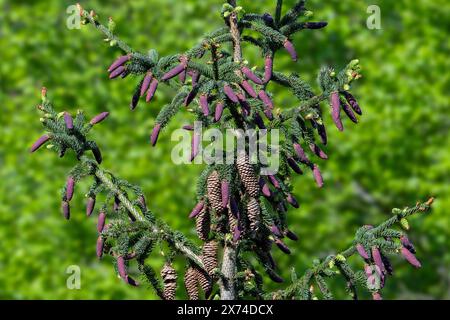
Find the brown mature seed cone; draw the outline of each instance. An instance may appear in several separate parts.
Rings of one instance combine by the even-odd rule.
[[[237,158],[237,167],[239,175],[246,191],[251,197],[258,197],[259,193],[259,182],[252,165],[250,164],[248,156],[245,154],[240,154]]]
[[[211,241],[206,242],[203,244],[202,253],[202,260],[205,267],[205,270],[211,275],[213,271],[218,265],[217,255],[218,251],[218,244],[215,240],[211,240]]]
[[[190,300],[197,300],[199,299],[198,290],[198,281],[197,274],[196,270],[192,267],[190,267],[186,270],[184,278],[184,282],[187,293]]]
[[[260,207],[257,199],[253,198],[250,198],[247,204],[247,215],[250,223],[250,227],[251,231],[256,231],[258,227],[260,220]]]
[[[209,176],[207,180],[207,193],[209,202],[216,213],[221,213],[223,210],[222,202],[221,183],[218,172],[217,171],[213,171]]]
[[[174,300],[176,291],[177,283],[177,275],[176,271],[170,263],[166,263],[162,269],[161,272],[161,276],[163,280],[164,286],[163,292],[164,296],[164,299],[169,300]]]
[[[201,287],[205,294],[205,298],[209,297],[210,294],[212,290],[212,282],[210,278],[198,269],[195,269],[196,276]]]
[[[210,214],[207,208],[203,207],[201,211],[196,218],[196,229],[198,237],[202,240],[205,241],[207,240],[209,235],[211,223]]]

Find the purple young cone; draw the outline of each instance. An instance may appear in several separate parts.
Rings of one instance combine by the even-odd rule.
[[[229,182],[225,180],[222,180],[221,183],[221,187],[222,203],[222,207],[225,208],[227,207],[229,201],[230,193],[230,189]]]
[[[256,98],[258,96],[256,92],[252,86],[247,82],[249,81],[243,80],[240,85],[252,98]]]
[[[65,219],[68,220],[70,219],[70,206],[69,202],[65,201],[63,201],[62,204],[62,212]]]
[[[110,72],[121,66],[131,59],[131,55],[125,55],[116,59],[111,65],[108,69],[108,72]]]
[[[227,84],[225,84],[224,87],[224,92],[227,97],[234,103],[237,103],[239,101],[237,96],[231,87]]]
[[[329,24],[326,22],[306,22],[304,25],[305,28],[310,29],[320,29],[325,27]]]
[[[145,94],[149,87],[153,76],[152,77],[152,73],[148,72],[145,76],[141,86],[140,94],[141,98]]]
[[[110,112],[103,112],[97,115],[93,118],[90,120],[90,124],[93,125],[97,124],[101,122],[108,117],[109,113]]]
[[[186,80],[187,74],[187,69],[184,70],[184,71],[179,74],[179,79],[182,84],[184,84]]]
[[[289,204],[295,208],[299,208],[299,206],[298,202],[295,197],[291,194],[290,193],[288,194],[286,199]]]
[[[310,162],[310,161],[301,145],[297,143],[295,143],[293,144],[294,150],[295,152],[300,161],[306,164]]]
[[[126,266],[125,264],[125,260],[123,256],[118,256],[117,259],[117,266],[120,277],[125,280],[127,276]]]
[[[317,185],[318,185],[319,188],[322,188],[324,183],[323,184],[323,179],[319,168],[318,165],[314,164],[313,167],[313,175]]]
[[[332,92],[330,100],[332,111],[331,113],[333,121],[338,129],[338,130],[342,131],[344,130],[342,122],[340,116],[340,108],[341,110],[339,94],[338,92]]]
[[[377,247],[373,247],[372,250],[372,257],[374,262],[378,267],[382,273],[385,273],[385,267],[381,257],[381,254],[378,248]]]
[[[320,138],[323,145],[327,145],[328,139],[326,129],[324,125],[323,124],[319,124],[317,127],[317,130]]]
[[[97,224],[97,230],[99,233],[103,232],[105,225],[106,217],[106,213],[103,211],[102,210],[99,214]]]
[[[191,145],[191,156],[190,161],[193,161],[200,151],[199,147],[201,138],[199,134],[195,133],[194,133],[192,138]]]
[[[275,236],[279,237],[283,237],[283,235],[279,229],[276,225],[272,225],[270,226],[270,230]]]
[[[292,170],[298,174],[303,174],[303,172],[300,168],[295,160],[291,157],[290,156],[287,160],[288,165],[290,166]]]
[[[153,98],[155,94],[158,87],[159,82],[158,81],[156,78],[153,78],[149,86],[149,88],[146,95],[146,101],[147,103],[151,101]]]
[[[312,143],[310,144],[309,145],[310,149],[314,154],[320,158],[325,160],[329,158],[328,157],[327,154],[316,145],[317,144]]]
[[[421,268],[421,264],[413,253],[410,252],[406,247],[402,247],[401,252],[402,256],[413,266],[417,268]]]
[[[275,188],[279,189],[280,187],[279,181],[277,179],[274,175],[269,175],[268,177],[270,181]]]
[[[291,252],[287,245],[282,241],[280,239],[276,239],[275,242],[275,243],[280,250],[286,254],[291,254]]]
[[[264,111],[264,115],[266,116],[268,120],[272,121],[273,120],[273,116],[272,111],[268,108],[267,107]]]
[[[162,76],[161,81],[165,81],[169,80],[178,75],[185,70],[186,66],[186,64],[185,63],[181,63],[177,65],[177,66],[170,70]]]
[[[110,79],[114,79],[120,76],[125,73],[126,70],[124,66],[119,66],[119,67],[115,69],[115,70],[110,73],[109,78]]]
[[[101,235],[97,238],[96,249],[96,254],[99,259],[102,258],[103,255],[104,241],[103,237]]]
[[[379,301],[383,300],[381,294],[378,292],[376,292],[372,294],[373,300],[378,301]]]
[[[50,137],[46,134],[42,136],[32,145],[32,146],[30,150],[31,153],[36,151],[38,149],[50,139]]]
[[[273,61],[272,57],[269,56],[265,58],[265,65],[264,82],[267,83],[272,77]]]
[[[73,197],[74,192],[75,182],[74,178],[71,176],[69,176],[66,183],[66,199],[67,201],[71,201]]]
[[[354,96],[348,92],[346,91],[343,92],[345,98],[352,108],[358,115],[362,115],[362,111]]]
[[[135,287],[139,286],[139,283],[131,277],[128,274],[127,277],[124,279],[126,283],[130,285]]]
[[[272,270],[268,271],[268,274],[271,280],[277,283],[282,283],[284,282],[283,278],[282,278]]]
[[[210,111],[209,112],[208,98],[206,94],[201,94],[199,100],[202,111],[204,116],[208,116]]]
[[[299,238],[298,237],[296,234],[289,230],[287,230],[286,235],[286,237],[293,241],[298,241]]]
[[[262,129],[266,129],[266,127],[263,120],[259,114],[257,113],[255,113],[254,116],[254,121],[256,125],[257,125],[259,129],[264,130]]]
[[[215,111],[215,116],[214,118],[215,122],[221,121],[220,120],[221,118],[223,113],[224,107],[224,103],[221,101],[217,103]]]
[[[240,214],[239,215],[239,210],[238,205],[234,197],[231,196],[230,199],[230,207],[231,213],[232,213],[234,217],[239,218]]]
[[[161,124],[157,123],[154,127],[151,136],[151,145],[154,146],[156,145],[159,135],[161,128]]]
[[[363,245],[358,243],[356,246],[356,249],[360,256],[364,259],[369,259],[369,255],[368,254],[364,248],[364,246]]]
[[[197,90],[196,89],[192,89],[188,94],[185,99],[184,102],[184,104],[186,107],[190,105],[190,104],[195,98],[197,94]]]
[[[291,57],[291,58],[295,63],[298,59],[297,54],[295,49],[292,43],[287,39],[286,38],[283,45],[286,50],[287,50]]]
[[[358,120],[353,112],[351,107],[350,106],[350,105],[345,102],[341,100],[340,102],[342,107],[342,108],[347,116],[352,122],[357,123],[358,123]]]
[[[415,254],[416,252],[416,251],[412,243],[406,235],[402,235],[400,238],[401,244],[402,242],[403,247],[407,248],[411,253]]]
[[[89,197],[87,201],[86,210],[86,214],[89,218],[90,217],[94,209],[96,201],[96,198],[94,197]]]
[[[262,194],[266,197],[271,197],[271,193],[270,189],[268,185],[263,177],[260,177],[259,183],[261,191]]]
[[[70,130],[73,129],[73,119],[71,115],[69,113],[65,112],[64,115],[64,119],[66,127],[66,128]]]
[[[240,93],[238,94],[237,95],[238,99],[244,115],[246,116],[250,115],[250,106],[247,101],[244,95],[245,94]]]
[[[250,80],[256,84],[261,85],[263,84],[263,81],[257,76],[253,73],[251,69],[245,66],[241,69],[243,73],[249,80]]]
[[[193,131],[194,129],[195,128],[191,125],[185,125],[181,128],[187,131]]]
[[[189,215],[190,220],[191,219],[196,217],[202,210],[204,206],[204,202],[202,201],[200,201],[193,209]]]
[[[260,90],[258,94],[259,99],[264,103],[264,105],[270,109],[273,109],[274,107],[273,102],[264,90]]]
[[[191,77],[192,81],[192,85],[194,88],[197,84],[200,77],[200,73],[197,71],[193,71]]]

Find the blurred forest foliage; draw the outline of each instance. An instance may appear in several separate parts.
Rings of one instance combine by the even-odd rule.
[[[291,62],[288,55],[279,54],[275,67],[286,72],[297,71],[317,88],[315,78],[322,64],[342,67],[353,58],[361,59],[364,78],[352,89],[365,112],[358,126],[347,124],[345,133],[338,133],[326,112],[331,142],[325,149],[331,160],[320,163],[326,185],[319,191],[311,179],[299,177],[294,181],[301,208],[289,212],[289,223],[302,240],[292,245],[293,255],[275,254],[287,283],[292,265],[300,273],[316,259],[348,247],[358,226],[378,223],[389,217],[391,208],[411,205],[432,195],[437,197],[432,216],[411,218],[411,236],[423,265],[422,270],[415,270],[399,258],[394,258],[395,276],[388,280],[383,296],[389,299],[450,299],[450,215],[446,209],[450,207],[449,80],[449,57],[450,3],[445,0],[362,0],[330,1],[310,0],[307,7],[315,13],[313,20],[328,20],[329,26],[323,30],[302,32],[294,40],[300,59],[297,65]],[[202,166],[176,166],[170,162],[171,148],[177,143],[170,141],[170,128],[162,134],[157,148],[149,147],[148,137],[158,110],[174,93],[163,87],[151,105],[141,104],[135,112],[129,112],[129,101],[137,80],[108,81],[106,68],[121,52],[105,44],[100,34],[89,26],[73,31],[66,27],[67,7],[74,3],[64,0],[0,0],[0,131],[0,299],[151,299],[156,297],[147,287],[131,288],[118,279],[110,261],[98,261],[95,256],[96,229],[95,218],[87,219],[84,212],[86,185],[77,186],[71,222],[67,222],[60,216],[60,188],[65,184],[65,175],[75,162],[70,156],[62,160],[46,149],[30,156],[28,146],[43,133],[34,107],[39,103],[40,87],[46,85],[57,108],[73,112],[82,108],[91,116],[105,110],[112,112],[109,120],[92,132],[104,153],[104,165],[118,175],[142,186],[152,210],[173,227],[195,238],[193,223],[186,218],[195,201],[195,180]],[[94,8],[104,23],[111,15],[117,23],[117,34],[135,49],[144,52],[154,47],[163,55],[184,51],[199,41],[201,35],[221,25],[220,10],[222,2],[215,0],[157,0],[103,1],[80,1],[84,8]],[[382,30],[370,30],[366,27],[367,7],[372,4],[381,6]],[[239,1],[247,12],[274,12],[275,0]],[[69,290],[66,286],[66,267],[77,264],[81,269],[81,290]],[[273,86],[279,108],[294,106],[296,101],[285,91]],[[187,112],[172,122],[171,130],[193,121]],[[245,50],[252,64],[262,67],[263,61],[253,50]],[[343,297],[343,283],[333,283],[338,297]],[[153,266],[161,266],[163,259],[154,254]],[[267,279],[267,288],[278,288]],[[184,297],[184,290],[179,286],[179,296]],[[286,8],[295,0],[285,0]]]

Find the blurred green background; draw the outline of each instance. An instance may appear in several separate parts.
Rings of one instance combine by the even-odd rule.
[[[357,228],[363,224],[376,224],[388,218],[391,208],[414,204],[431,196],[437,197],[432,216],[411,218],[411,237],[416,245],[423,269],[415,270],[399,258],[394,258],[395,276],[388,280],[383,296],[389,299],[450,299],[450,215],[445,208],[450,207],[449,80],[449,56],[450,4],[447,0],[425,1],[360,0],[332,1],[309,0],[308,8],[316,13],[313,20],[328,20],[329,26],[323,30],[300,32],[294,41],[301,58],[298,64],[291,63],[287,54],[280,54],[275,67],[285,71],[297,71],[317,88],[315,78],[320,67],[325,64],[340,68],[353,58],[361,59],[364,77],[352,90],[363,108],[364,116],[358,126],[346,123],[347,131],[339,134],[326,115],[331,143],[325,148],[331,159],[320,163],[326,184],[320,191],[309,177],[295,178],[295,191],[303,206],[289,214],[289,223],[302,240],[292,245],[295,253],[289,257],[275,252],[283,276],[288,279],[291,265],[300,273],[307,268],[315,257],[323,257],[349,245]],[[128,104],[137,80],[108,81],[105,69],[121,52],[105,45],[100,34],[89,26],[73,31],[66,27],[68,1],[57,0],[41,1],[0,0],[0,271],[0,299],[151,299],[156,297],[147,287],[130,288],[117,278],[109,261],[98,261],[95,256],[96,218],[86,219],[84,211],[86,184],[77,186],[71,222],[61,218],[59,192],[65,181],[65,175],[74,163],[73,155],[60,159],[44,149],[30,156],[28,146],[43,133],[35,107],[39,103],[40,89],[44,84],[58,109],[74,112],[81,107],[91,116],[105,110],[112,112],[109,119],[92,132],[104,153],[104,165],[118,175],[142,186],[152,210],[175,228],[196,239],[192,224],[186,217],[194,203],[194,185],[200,166],[174,166],[170,160],[170,152],[175,143],[170,141],[170,128],[162,134],[157,148],[149,148],[148,137],[158,110],[174,93],[162,87],[151,105],[141,104],[135,112],[129,112]],[[117,33],[135,49],[144,52],[154,47],[163,55],[187,50],[199,40],[202,34],[221,25],[220,10],[222,1],[133,0],[127,1],[81,1],[83,7],[95,9],[104,23],[110,15],[117,23]],[[382,30],[370,30],[366,27],[367,7],[376,3],[381,9]],[[273,12],[275,0],[237,1],[249,12]],[[66,286],[66,267],[77,264],[81,269],[81,290],[69,290]],[[285,91],[275,87],[276,103],[280,108],[292,106],[297,102]],[[171,129],[192,121],[188,113],[177,115]],[[341,297],[343,284],[338,281],[332,285]],[[153,264],[158,265],[162,260],[156,255]],[[261,66],[262,60],[252,59],[252,63]],[[286,0],[285,8],[295,2]],[[268,287],[277,288],[266,279]]]

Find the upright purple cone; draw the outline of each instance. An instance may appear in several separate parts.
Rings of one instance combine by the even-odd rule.
[[[141,98],[145,94],[149,87],[153,76],[152,77],[152,73],[148,72],[145,76],[142,83],[140,93]]]
[[[89,197],[87,201],[86,210],[86,214],[89,218],[91,216],[95,206],[96,200],[96,198],[94,197]]]
[[[204,202],[202,201],[200,201],[193,209],[189,215],[190,220],[191,218],[195,218],[202,210],[204,206]]]
[[[413,266],[417,268],[421,268],[421,264],[414,254],[409,250],[406,247],[402,247],[401,252],[402,256]]]
[[[338,92],[332,92],[330,100],[332,111],[331,113],[333,121],[338,129],[338,130],[342,131],[344,130],[342,122],[340,116],[340,108],[341,110],[339,94]]]
[[[71,176],[69,176],[66,183],[66,199],[67,201],[71,201],[73,197],[74,191],[75,181],[73,177]]]
[[[319,168],[318,165],[314,164],[313,167],[313,175],[317,185],[320,188],[322,188],[324,183],[323,184],[323,179]]]
[[[97,115],[93,118],[90,120],[90,124],[93,125],[97,124],[101,122],[108,117],[109,113],[110,112],[103,112]]]
[[[103,237],[101,235],[97,238],[96,249],[96,254],[99,259],[102,258],[103,255],[104,241]]]
[[[256,84],[261,85],[263,84],[263,80],[262,80],[257,76],[253,73],[251,69],[245,66],[241,69],[243,73],[243,74],[250,80]]]
[[[124,55],[115,60],[112,64],[108,69],[108,72],[111,72],[124,64],[131,59],[131,55]]]
[[[286,39],[283,44],[284,47],[290,55],[292,60],[295,62],[298,60],[298,57],[295,49],[293,44],[287,39]]]
[[[216,106],[214,119],[216,123],[217,122],[220,121],[221,118],[223,113],[224,107],[224,103],[221,101],[219,101]]]
[[[150,138],[151,142],[151,145],[154,146],[156,145],[159,135],[161,128],[161,124],[157,123],[154,127]]]
[[[202,111],[204,116],[208,116],[210,112],[209,110],[208,99],[207,95],[205,94],[201,94],[199,100]]]
[[[272,57],[269,56],[265,58],[265,66],[264,81],[265,83],[269,82],[272,77],[273,64],[273,60]]]
[[[225,84],[224,87],[224,92],[227,97],[234,103],[238,103],[239,101],[237,96],[233,89],[227,84]]]
[[[66,127],[66,128],[70,130],[73,129],[73,119],[71,115],[67,112],[65,112],[64,115],[64,119]]]
[[[49,135],[45,134],[46,135],[41,136],[32,146],[30,150],[31,153],[34,152],[47,142],[50,138]]]

